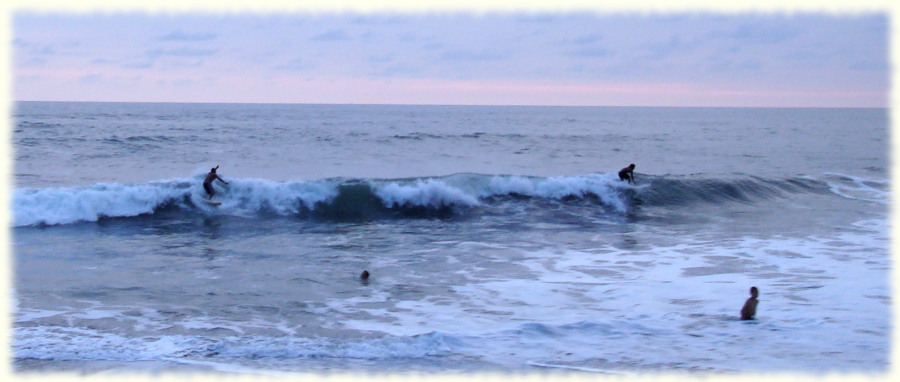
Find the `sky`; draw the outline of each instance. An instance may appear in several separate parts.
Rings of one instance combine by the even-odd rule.
[[[890,102],[889,13],[879,12],[718,12],[695,10],[657,12],[549,11],[500,11],[480,13],[462,11],[290,12],[215,12],[203,11],[153,12],[81,12],[13,10],[11,17],[12,100],[17,101],[81,101],[267,103],[498,105],[813,107],[888,107]]]

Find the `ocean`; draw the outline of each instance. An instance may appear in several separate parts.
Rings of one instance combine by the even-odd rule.
[[[889,226],[889,122],[887,109],[308,105],[18,102],[13,105],[10,259],[13,271],[11,348],[13,372],[141,373],[177,371],[232,374],[359,373],[593,373],[610,374],[792,372],[886,373],[890,367],[891,317]],[[741,321],[739,312],[754,285],[760,292],[756,320]],[[214,181],[216,207],[206,203],[202,180],[215,166],[224,182]],[[617,171],[634,162],[636,184],[619,181]]]

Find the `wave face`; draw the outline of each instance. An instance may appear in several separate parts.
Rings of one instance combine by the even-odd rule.
[[[632,185],[619,181],[614,173],[562,177],[538,177],[499,175],[459,174],[442,177],[395,179],[330,179],[311,181],[279,182],[261,179],[228,179],[228,186],[217,182],[215,200],[222,203],[216,207],[208,205],[201,184],[201,176],[136,184],[99,184],[83,187],[31,189],[16,189],[13,195],[14,226],[56,225],[97,221],[104,218],[120,218],[150,215],[161,211],[178,210],[186,213],[221,214],[248,217],[273,216],[297,216],[334,220],[392,218],[442,218],[465,214],[473,209],[488,208],[504,201],[514,203],[524,200],[538,200],[557,204],[575,200],[587,201],[601,213],[623,216],[633,212],[640,206],[683,207],[698,203],[753,202],[782,196],[786,193],[828,193],[828,184],[805,178],[778,180],[749,177],[730,179],[689,179],[660,176],[641,176],[642,184]]]
[[[801,193],[813,193],[824,194],[830,192],[827,184],[818,180],[800,177],[787,179],[768,179],[752,176],[745,176],[733,179],[693,179],[660,177],[653,180],[652,185],[641,190],[640,196],[646,205],[665,206],[687,205],[700,202],[711,203],[723,203],[730,202],[747,203],[784,197],[786,194]]]

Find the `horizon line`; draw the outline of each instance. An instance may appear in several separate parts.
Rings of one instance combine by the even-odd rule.
[[[672,105],[571,105],[539,104],[440,104],[418,103],[414,104],[400,103],[356,103],[350,102],[346,103],[310,102],[255,102],[251,101],[241,102],[193,101],[118,101],[62,100],[10,100],[14,103],[28,102],[37,103],[87,103],[136,104],[184,104],[189,105],[193,104],[200,105],[298,105],[321,106],[413,106],[436,107],[540,107],[557,108],[561,107],[582,108],[725,108],[748,109],[890,109],[890,106],[740,106],[684,105],[680,106]]]

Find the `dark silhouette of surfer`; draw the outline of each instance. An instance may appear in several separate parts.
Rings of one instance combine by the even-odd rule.
[[[366,286],[370,284],[369,283],[370,273],[366,270],[364,270],[361,274],[359,278],[362,285]]]
[[[633,172],[635,168],[635,164],[630,164],[629,166],[624,168],[619,171],[618,175],[621,181],[627,180],[628,182],[633,184],[635,182],[634,180],[634,176]]]
[[[228,183],[218,176],[216,172],[219,166],[217,165],[216,167],[211,169],[211,170],[207,175],[203,183],[204,190],[209,194],[208,200],[212,200],[211,199],[216,192],[212,186],[212,182],[217,179],[223,183],[228,184]]]
[[[758,290],[754,285],[750,290],[751,297],[747,299],[744,305],[741,310],[741,320],[752,320],[756,314],[756,309],[759,301],[757,300],[759,294]]]

